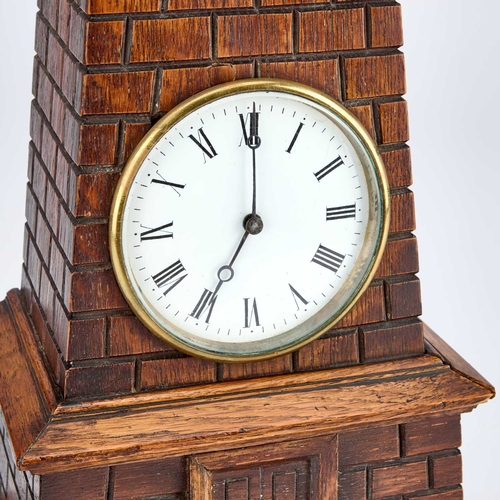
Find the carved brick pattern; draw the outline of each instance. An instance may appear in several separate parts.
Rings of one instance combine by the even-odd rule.
[[[439,418],[428,418],[411,424],[380,427],[339,434],[339,493],[338,500],[358,500],[390,498],[423,498],[431,500],[462,500],[463,496],[461,485],[461,456],[456,447],[460,445],[460,425],[459,416],[447,419]]]
[[[372,48],[396,46],[397,47],[403,45],[402,20],[401,8],[398,4],[392,6],[370,7],[371,37],[370,43]]]
[[[256,9],[249,0],[170,0],[44,0],[37,18],[31,135],[23,291],[32,313],[48,361],[66,398],[94,397],[183,385],[328,368],[374,360],[417,355],[424,351],[417,317],[420,313],[417,244],[411,233],[415,228],[410,153],[405,143],[408,133],[403,55],[396,50],[402,43],[400,8],[396,1],[332,2],[317,0],[262,0]],[[376,278],[363,297],[332,331],[294,355],[271,361],[235,367],[194,362],[156,339],[132,316],[118,288],[110,264],[107,237],[108,216],[114,189],[124,164],[135,146],[157,118],[193,93],[222,82],[261,76],[288,78],[312,85],[342,101],[361,121],[379,145],[387,167],[392,196],[391,236]]]
[[[7,500],[40,500],[39,491],[39,477],[35,476],[28,472],[24,472],[17,469],[15,463],[15,457],[2,411],[0,410],[0,498]]]
[[[318,470],[327,489],[338,484],[338,500],[371,500],[389,498],[444,500],[463,500],[460,451],[456,448],[460,443],[460,422],[458,416],[448,418],[436,417],[405,424],[395,424],[338,433],[336,437],[324,437],[234,451],[221,452],[120,465],[47,474],[41,477],[18,471],[14,466],[13,454],[3,418],[0,412],[0,497],[27,500],[59,500],[63,498],[78,500],[127,500],[139,498],[185,499],[191,482],[191,498],[217,499],[224,498],[231,500],[257,498],[259,490],[266,492],[263,498],[280,498],[321,500],[328,497],[317,494],[310,484],[318,481]],[[334,455],[338,455],[338,477],[335,471],[337,463]],[[207,483],[212,486],[207,489],[202,488]]]
[[[160,12],[161,0],[76,0],[76,2],[87,14],[113,14],[126,13],[155,12]]]
[[[366,47],[365,26],[364,9],[360,8],[354,8],[342,10],[325,10],[299,13],[299,32],[298,49],[300,53],[316,53],[347,50],[354,49],[362,49]]]

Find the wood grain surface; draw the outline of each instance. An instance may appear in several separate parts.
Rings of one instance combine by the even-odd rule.
[[[33,90],[22,295],[12,291],[0,306],[0,353],[1,449],[0,492],[45,500],[80,499],[183,498],[190,487],[193,498],[252,498],[256,489],[279,499],[420,497],[451,500],[461,499],[460,414],[493,396],[495,390],[418,319],[421,309],[418,256],[411,168],[404,60],[401,9],[397,1],[250,0],[43,0],[37,17]],[[117,286],[109,261],[107,226],[111,197],[124,164],[139,140],[164,113],[194,93],[222,82],[265,76],[290,79],[311,85],[339,100],[355,114],[378,145],[386,166],[391,190],[391,235],[375,280],[349,314],[321,338],[292,355],[260,363],[227,366],[184,356],[151,335],[132,315]],[[41,480],[17,470],[15,464],[41,475]]]

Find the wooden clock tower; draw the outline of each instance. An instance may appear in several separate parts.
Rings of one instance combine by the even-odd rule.
[[[11,291],[0,305],[0,498],[17,499],[161,500],[319,499],[360,500],[425,498],[431,500],[462,500],[460,415],[495,395],[493,387],[418,319],[421,309],[417,251],[410,157],[403,54],[398,49],[402,44],[401,7],[396,1],[250,0],[39,0],[33,96],[22,289]],[[184,355],[153,336],[133,315],[116,284],[108,249],[108,218],[114,189],[128,156],[156,120],[190,95],[220,83],[258,77],[282,78],[307,84],[339,100],[355,114],[375,140],[384,159],[391,190],[390,236],[377,275],[355,306],[334,328],[299,351],[271,360],[242,364],[218,363]]]

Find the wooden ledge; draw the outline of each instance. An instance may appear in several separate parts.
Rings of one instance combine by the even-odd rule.
[[[379,424],[408,422],[431,414],[462,413],[491,398],[494,393],[483,385],[454,371],[437,356],[429,355],[409,359],[323,371],[175,389],[79,403],[51,405],[53,395],[47,393],[47,381],[37,382],[40,375],[32,367],[32,353],[21,340],[24,335],[12,310],[20,305],[18,292],[10,292],[0,308],[0,399],[20,468],[36,474],[193,454],[330,434],[343,430]],[[15,369],[4,368],[10,363],[15,364]],[[31,324],[26,320],[21,328]]]
[[[442,339],[425,323],[423,325],[425,346],[428,353],[438,356],[443,362],[447,364],[455,371],[472,381],[482,386],[493,394],[491,397],[495,397],[495,387],[489,382],[463,358],[455,351]]]

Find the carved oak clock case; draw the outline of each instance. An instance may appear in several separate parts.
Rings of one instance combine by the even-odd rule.
[[[400,5],[396,1],[246,0],[40,0],[37,20],[22,289],[10,291],[0,305],[1,497],[38,499],[329,499],[461,499],[460,415],[493,396],[494,388],[420,320],[421,308],[410,152],[408,145],[408,123]],[[360,250],[340,249],[344,240]]]

